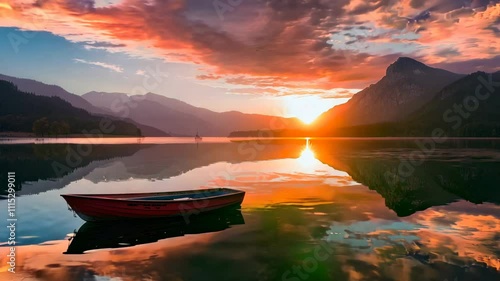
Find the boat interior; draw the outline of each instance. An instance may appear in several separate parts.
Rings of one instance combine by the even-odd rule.
[[[203,198],[214,197],[237,192],[238,191],[227,189],[216,189],[212,190],[208,190],[201,192],[195,192],[183,193],[181,192],[177,194],[167,194],[151,196],[147,196],[131,198],[126,198],[129,200],[182,200],[199,199]]]

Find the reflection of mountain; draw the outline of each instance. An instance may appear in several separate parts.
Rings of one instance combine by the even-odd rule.
[[[164,179],[179,175],[191,170],[218,162],[240,163],[246,161],[255,161],[286,158],[297,158],[302,147],[300,143],[275,145],[269,144],[246,143],[213,144],[207,143],[198,146],[194,144],[142,145],[93,145],[91,153],[87,156],[83,156],[79,162],[75,155],[79,145],[62,145],[58,144],[44,145],[5,145],[0,148],[0,169],[4,171],[16,171],[19,191],[23,185],[30,187],[18,192],[18,195],[38,193],[53,189],[62,188],[71,182],[84,178],[94,182],[127,180],[131,178],[148,179]],[[4,174],[0,176],[0,180],[6,180]],[[68,163],[67,157],[71,157]],[[57,164],[57,170],[53,166]]]
[[[414,170],[408,177],[400,176],[396,178],[387,175],[388,171],[393,175],[399,175],[398,170],[402,164],[401,157],[406,160],[412,152],[419,151],[416,147],[407,146],[396,149],[394,146],[390,147],[363,148],[363,153],[360,153],[359,148],[346,147],[342,150],[332,150],[332,144],[316,142],[314,148],[318,159],[336,169],[345,171],[356,181],[367,186],[371,189],[375,190],[385,198],[387,206],[392,209],[400,216],[406,216],[433,206],[444,205],[462,199],[475,203],[489,202],[500,203],[500,173],[500,162],[490,160],[500,158],[500,150],[489,150],[485,153],[475,149],[462,149],[458,151],[451,148],[445,149],[439,149],[420,166],[414,166]],[[385,143],[381,141],[378,145]]]
[[[18,191],[29,182],[31,189],[22,191],[17,194],[36,193],[56,188],[61,188],[69,182],[82,178],[96,162],[104,163],[108,160],[118,157],[132,155],[140,149],[146,147],[139,145],[94,145],[90,146],[91,152],[86,155],[77,153],[84,146],[75,145],[46,144],[48,145],[5,145],[0,147],[0,171],[15,171]],[[6,181],[6,173],[0,173],[0,181]],[[6,192],[6,186],[3,186],[2,192]],[[69,179],[62,182],[61,179]]]
[[[279,145],[269,145],[255,146],[249,142],[245,143],[217,144],[205,144],[197,146],[193,144],[181,144],[157,145],[143,149],[137,153],[128,157],[121,158],[119,162],[114,165],[110,165],[91,175],[87,176],[86,179],[96,182],[100,182],[105,178],[109,181],[117,181],[130,179],[130,177],[148,179],[164,179],[179,175],[188,171],[215,163],[220,162],[239,163],[247,161],[256,161],[285,158],[294,158],[298,157],[300,153],[301,145],[297,144]]]
[[[107,248],[120,248],[155,242],[161,239],[182,236],[189,234],[197,234],[222,231],[234,225],[240,225],[245,223],[241,211],[232,207],[232,208],[210,212],[208,213],[188,216],[190,218],[179,217],[167,219],[128,222],[86,223],[82,225],[71,242],[65,254],[80,254],[88,250]]]
[[[447,148],[440,147],[408,177],[400,177],[401,181],[389,181],[385,175],[388,170],[396,175],[401,162],[400,158],[408,157],[413,151],[419,151],[414,144],[397,141],[353,141],[311,140],[311,147],[317,159],[333,168],[348,173],[354,180],[376,191],[384,197],[387,206],[402,217],[433,206],[443,205],[462,199],[476,203],[487,202],[500,203],[500,181],[499,144],[494,142],[472,142],[449,144]],[[52,167],[54,160],[65,164],[68,148],[77,149],[71,145],[34,145],[2,146],[0,160],[0,169],[18,172],[18,182],[24,185],[19,195],[43,192],[47,190],[61,188],[74,181],[84,178],[95,183],[106,181],[126,181],[131,179],[167,179],[197,168],[220,162],[238,163],[290,158],[298,158],[305,145],[304,140],[281,140],[260,144],[249,142],[229,143],[179,144],[157,145],[94,145],[91,155],[82,158],[82,162],[58,175]],[[487,144],[488,149],[477,149]]]

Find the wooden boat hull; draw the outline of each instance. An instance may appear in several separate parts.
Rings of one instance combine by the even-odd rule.
[[[175,192],[151,193],[111,194],[73,194],[61,195],[77,215],[86,221],[118,220],[133,219],[156,218],[178,216],[182,216],[188,220],[191,215],[235,205],[240,205],[244,198],[245,192],[242,191],[223,188],[213,189]]]

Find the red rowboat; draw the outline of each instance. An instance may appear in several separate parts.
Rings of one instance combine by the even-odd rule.
[[[131,219],[158,218],[176,216],[183,216],[186,221],[190,215],[222,208],[241,204],[246,192],[225,188],[212,189],[151,193],[104,194],[69,194],[61,195],[77,215],[86,221],[118,220]]]

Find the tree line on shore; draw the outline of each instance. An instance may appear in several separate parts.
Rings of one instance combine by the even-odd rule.
[[[70,132],[70,125],[65,121],[54,121],[50,122],[47,117],[42,117],[34,122],[32,127],[33,133],[37,136],[53,136],[57,137],[63,135],[68,135]]]

